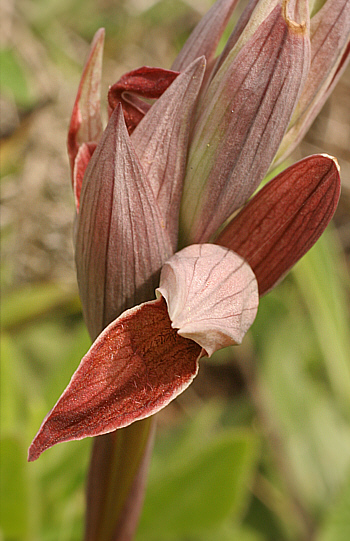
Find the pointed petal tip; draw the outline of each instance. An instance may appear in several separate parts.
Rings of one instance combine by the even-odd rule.
[[[101,27],[95,33],[91,42],[89,55],[87,63],[88,64],[95,55],[100,53],[104,46],[105,32],[105,28]]]
[[[105,35],[105,29],[104,27],[100,27],[96,32],[93,39],[93,44],[95,44],[97,42],[103,41],[101,40],[104,39]]]
[[[260,296],[264,295],[279,283],[296,262],[311,248],[321,235],[333,216],[340,197],[341,183],[337,159],[327,155],[312,155],[294,164],[274,178],[257,193],[219,235],[216,242],[235,251],[248,261],[258,280]]]
[[[33,462],[37,460],[45,450],[49,448],[55,444],[53,443],[49,445],[41,445],[39,439],[39,433],[38,433],[31,444],[28,450],[27,461],[29,462]]]
[[[60,442],[76,440],[104,434],[129,425],[134,422],[151,416],[167,405],[190,385],[198,371],[198,360],[202,350],[196,343],[180,336],[171,326],[165,301],[161,298],[135,307],[125,312],[104,330],[84,357],[66,389],[44,421],[29,450],[28,461],[36,460],[42,452]]]
[[[338,171],[339,174],[340,172],[340,166],[338,161],[337,158],[332,156],[325,153],[321,153],[323,154],[318,155],[324,157],[332,161],[335,165]]]
[[[290,2],[290,0],[283,0],[282,5],[282,14],[284,19],[291,31],[296,32],[294,33],[303,35],[307,34],[308,29],[308,25],[306,20],[306,16],[308,16],[308,12],[307,8],[306,8],[301,21],[297,22],[288,12],[288,5]]]
[[[34,439],[28,450],[27,460],[28,462],[32,462],[38,459],[41,453],[36,448],[35,440]]]
[[[74,105],[71,117],[67,140],[67,148],[70,161],[72,181],[74,177],[74,164],[80,145],[84,143],[97,143],[99,140],[103,131],[100,108],[101,83],[104,40],[105,32],[101,27],[96,33],[91,44],[89,54],[84,67]]]

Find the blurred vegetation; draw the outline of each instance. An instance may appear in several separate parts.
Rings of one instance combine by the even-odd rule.
[[[344,188],[335,223],[281,285],[261,301],[258,317],[242,346],[225,350],[212,359],[202,363],[200,374],[192,387],[158,415],[158,431],[143,514],[137,536],[138,541],[347,541],[350,537],[350,357],[349,309],[350,185],[350,127],[345,121],[350,85],[349,69],[295,157],[319,151],[336,154],[342,167]],[[0,537],[2,541],[73,541],[81,539],[84,505],[84,486],[91,440],[85,440],[61,445],[47,451],[36,463],[26,464],[27,448],[48,410],[53,406],[91,342],[82,320],[75,278],[72,247],[73,209],[65,147],[66,131],[82,66],[93,34],[101,25],[106,28],[104,90],[124,72],[144,64],[168,67],[192,28],[212,2],[208,0],[69,0],[4,0],[2,4],[1,69],[2,264],[1,444],[0,471],[1,478]]]

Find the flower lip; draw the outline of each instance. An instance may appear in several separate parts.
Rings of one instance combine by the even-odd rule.
[[[206,352],[209,357],[217,350],[232,345],[241,343],[243,337],[255,319],[258,305],[258,286],[253,272],[249,266],[240,256],[229,250],[212,244],[192,245],[175,254],[162,268],[159,286],[157,290],[165,299],[167,304],[172,327],[178,330],[179,335],[192,340],[199,344]]]

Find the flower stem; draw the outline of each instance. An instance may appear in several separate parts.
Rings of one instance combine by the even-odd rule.
[[[84,541],[131,541],[136,530],[142,506],[149,461],[153,445],[155,426],[153,417],[134,423],[127,427],[95,438],[93,447],[87,487],[87,501],[86,524]]]

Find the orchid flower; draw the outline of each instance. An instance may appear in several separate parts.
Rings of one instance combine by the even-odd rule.
[[[259,297],[272,289],[319,238],[336,209],[340,191],[339,168],[335,159],[326,155],[313,155],[287,168],[249,200],[272,165],[281,143],[283,158],[304,133],[344,65],[350,36],[342,17],[349,19],[349,1],[329,0],[310,20],[308,0],[279,1],[251,0],[221,55],[215,59],[217,45],[237,0],[218,0],[190,37],[170,70],[146,67],[129,72],[108,90],[108,125],[103,131],[100,108],[101,74],[104,30],[97,31],[81,80],[69,128],[68,146],[76,208],[75,248],[78,282],[85,320],[93,342],[63,394],[44,421],[29,450],[29,460],[35,460],[46,449],[59,442],[106,434],[153,415],[186,389],[197,375],[200,359],[226,346],[239,344],[256,317]],[[322,32],[333,32],[340,39],[331,41],[331,50],[322,50]],[[342,16],[326,18],[335,8]]]

